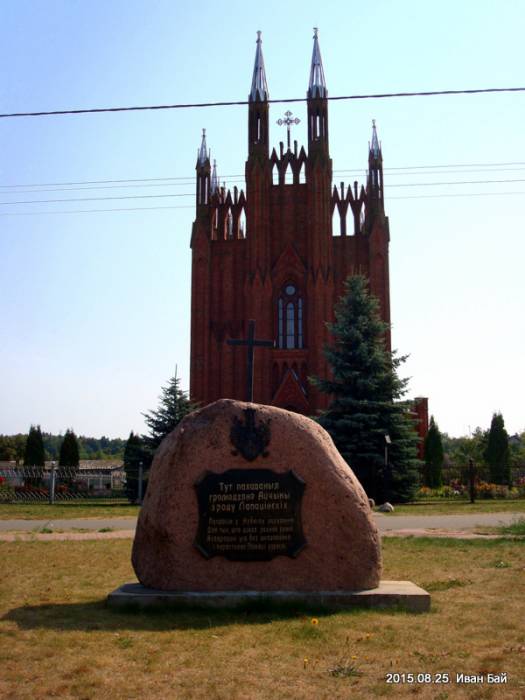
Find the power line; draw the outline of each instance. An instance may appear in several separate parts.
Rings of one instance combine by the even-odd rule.
[[[149,195],[132,195],[73,198],[51,199],[25,200],[20,200],[8,202],[0,202],[0,205],[11,205],[49,203],[60,203],[73,202],[119,200],[152,199],[159,198],[186,197],[195,197],[194,192],[188,193],[168,193]],[[505,179],[475,180],[426,182],[420,183],[398,183],[390,184],[388,188],[413,187],[448,186],[478,184],[495,184],[521,182],[525,182],[525,179],[515,178],[506,178]]]
[[[478,180],[450,181],[434,182],[412,183],[397,183],[389,184],[387,188],[398,187],[417,187],[440,186],[475,184],[490,184],[514,182],[525,182],[525,179],[514,179],[510,178],[508,179],[486,180]]]
[[[34,183],[14,184],[0,184],[0,188],[11,189],[69,186],[119,184],[133,186],[134,182],[138,186],[143,186],[137,183],[151,183],[156,182],[160,183],[170,184],[174,181],[187,181],[180,184],[194,184],[196,178],[192,175],[183,176],[125,179],[112,179]],[[384,172],[440,169],[449,168],[490,168],[510,166],[525,166],[525,161],[515,161],[513,162],[470,163],[422,165],[410,166],[393,166],[384,168]],[[337,169],[333,171],[334,175],[342,173],[364,173],[366,167],[347,169]],[[241,173],[237,174],[221,175],[221,180],[225,179],[230,181],[238,179],[244,180],[245,176]]]
[[[517,195],[525,195],[525,191],[506,191],[502,192],[483,192],[461,193],[446,193],[440,194],[418,195],[411,195],[394,196],[392,197],[388,196],[384,197],[389,200],[396,199],[425,199],[429,198],[464,197],[477,197]]]
[[[195,183],[195,178],[191,179],[188,178],[179,182],[167,182],[155,184],[146,182],[141,184],[90,185],[74,187],[59,187],[47,188],[43,185],[41,186],[33,185],[33,187],[39,187],[39,189],[15,189],[3,193],[6,195],[34,194],[48,192],[80,192],[96,190],[131,189],[169,187],[167,188],[193,186]],[[460,170],[442,170],[437,173],[434,171],[416,173],[409,171],[405,173],[397,172],[389,175],[406,177],[412,175],[433,175],[486,172],[490,172],[525,171],[524,167],[520,168],[507,168],[487,170],[480,169]],[[237,176],[225,176],[229,184],[234,183],[245,183],[244,176],[239,175]],[[389,183],[389,187],[400,186],[395,184]],[[334,173],[348,172],[335,170]],[[5,186],[14,188],[16,186]]]
[[[103,113],[109,113],[139,111],[153,111],[173,109],[182,109],[248,105],[250,101],[245,100],[241,101],[226,101],[195,103],[185,103],[162,105],[132,106],[124,107],[96,108],[6,113],[0,114],[0,118],[33,117]],[[464,95],[494,93],[521,92],[525,91],[525,87],[512,87],[508,88],[493,88],[405,92],[336,96],[326,98],[332,101],[395,98]],[[271,99],[267,103],[289,103],[306,102],[307,98],[299,98]]]
[[[97,197],[75,198],[56,199],[38,200],[26,200],[10,202],[0,202],[0,205],[30,204],[47,203],[56,203],[75,202],[92,201],[115,200],[146,199],[161,198],[194,196],[194,193],[174,193],[169,194],[145,195],[136,195],[113,197]]]
[[[57,210],[34,212],[0,212],[0,217],[5,216],[33,216],[44,215],[67,214],[90,213],[141,211],[147,210],[151,211],[156,210],[188,209],[193,209],[194,205],[179,205],[177,206],[141,207],[118,208],[104,209],[72,210]]]
[[[116,212],[151,211],[182,209],[193,209],[195,205],[176,205],[174,206],[134,207],[103,209],[73,210],[59,210],[28,212],[0,212],[0,217],[19,216],[29,216],[73,214],[82,214]],[[422,195],[414,195],[386,196],[386,200],[420,199],[455,197],[456,198],[505,196],[514,195],[525,195],[525,191],[505,191],[503,192],[482,192],[460,193],[449,193]]]

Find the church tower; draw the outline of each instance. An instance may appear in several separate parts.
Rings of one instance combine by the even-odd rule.
[[[257,37],[255,59],[248,108],[248,155],[245,167],[246,192],[219,187],[216,162],[212,168],[204,131],[196,166],[196,216],[192,232],[192,290],[190,398],[203,405],[220,398],[245,399],[246,386],[245,348],[229,345],[228,340],[246,338],[249,319],[255,319],[257,337],[274,340],[274,346],[256,349],[253,400],[312,415],[328,405],[328,397],[316,391],[308,381],[309,375],[327,376],[329,369],[322,350],[331,340],[325,323],[332,321],[334,305],[342,293],[344,280],[351,274],[363,274],[370,280],[370,291],[379,298],[382,318],[390,324],[388,256],[389,230],[384,208],[382,153],[374,122],[368,152],[368,174],[366,186],[333,185],[328,130],[328,95],[317,31],[315,29],[307,95],[307,150],[291,139],[290,126],[299,122],[289,110],[276,122],[287,127],[287,141],[270,150],[269,127],[269,94],[259,31]]]

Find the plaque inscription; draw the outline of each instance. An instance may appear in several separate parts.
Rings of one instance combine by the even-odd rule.
[[[268,469],[232,469],[220,474],[206,472],[195,485],[199,510],[199,521],[195,545],[206,558],[220,555],[232,560],[249,561],[268,560],[278,555],[296,557],[306,543],[302,530],[301,513],[301,501],[306,483],[292,471],[279,474]]]

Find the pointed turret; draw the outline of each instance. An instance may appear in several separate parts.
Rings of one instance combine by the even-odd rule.
[[[385,207],[383,195],[383,156],[381,152],[381,145],[377,136],[377,132],[375,119],[372,119],[372,139],[368,145],[368,174],[366,186],[366,209],[365,228],[370,231],[374,220],[376,219],[378,215],[382,218],[385,214]]]
[[[249,98],[250,101],[265,101],[269,99],[264,62],[262,51],[262,46],[261,31],[257,31],[256,51],[252,82]]]
[[[207,207],[209,202],[210,188],[210,164],[209,153],[207,149],[206,138],[206,132],[203,128],[201,144],[198,150],[196,168],[196,197],[197,213],[204,211],[203,207]]]
[[[309,249],[307,253],[314,275],[320,275],[327,281],[332,269],[333,253],[331,231],[332,218],[331,201],[332,165],[329,153],[328,126],[328,106],[327,91],[318,38],[318,30],[314,27],[313,48],[307,97],[308,145],[308,156],[306,166],[306,179],[309,203],[309,219],[307,237]]]
[[[367,197],[368,203],[367,212],[370,221],[376,213],[384,214],[383,177],[383,166],[381,146],[378,138],[375,120],[372,120],[372,137],[369,145],[367,191]]]
[[[374,118],[372,121],[372,138],[370,146],[370,155],[376,159],[380,158],[381,150],[377,134],[376,123]]]
[[[269,96],[262,50],[262,46],[261,31],[257,32],[256,50],[254,67],[251,88],[249,96],[249,108],[248,143],[249,156],[256,155],[268,158],[269,130],[269,123],[268,102]]]
[[[328,158],[329,156],[328,139],[328,104],[327,97],[328,95],[320,51],[318,37],[318,29],[314,28],[313,42],[314,41],[310,72],[309,85],[307,93],[308,123],[308,137],[309,151],[311,155],[315,153],[320,154]]]
[[[202,132],[202,139],[200,147],[198,151],[197,162],[200,165],[204,165],[209,158],[209,155],[207,150],[206,139],[206,131],[203,127]]]
[[[215,192],[217,192],[219,188],[219,182],[217,173],[216,160],[214,159],[213,163],[213,167],[211,175],[210,191],[211,195],[215,194]]]
[[[314,41],[311,65],[308,94],[308,98],[319,97],[327,98],[327,92],[326,83],[318,39],[318,29],[314,27]]]

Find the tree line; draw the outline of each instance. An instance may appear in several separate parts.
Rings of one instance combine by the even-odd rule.
[[[501,413],[495,412],[492,417],[490,428],[485,430],[478,427],[471,435],[455,438],[449,437],[446,433],[441,434],[435,419],[431,417],[429,429],[424,446],[424,466],[422,474],[423,484],[431,488],[439,488],[443,482],[443,470],[454,466],[464,470],[470,459],[475,464],[478,477],[490,483],[508,486],[512,485],[512,468],[525,466],[525,433],[510,437],[505,428],[504,419]]]
[[[44,461],[59,461],[61,448],[65,438],[69,434],[74,435],[78,446],[79,459],[83,460],[108,459],[123,459],[126,440],[119,438],[111,439],[105,436],[98,438],[83,436],[76,436],[72,429],[68,430],[65,435],[56,435],[40,431],[40,426],[32,426],[28,434],[0,435],[0,461],[15,461],[17,465],[26,464],[26,444],[33,428],[38,427],[42,442],[44,454]]]

